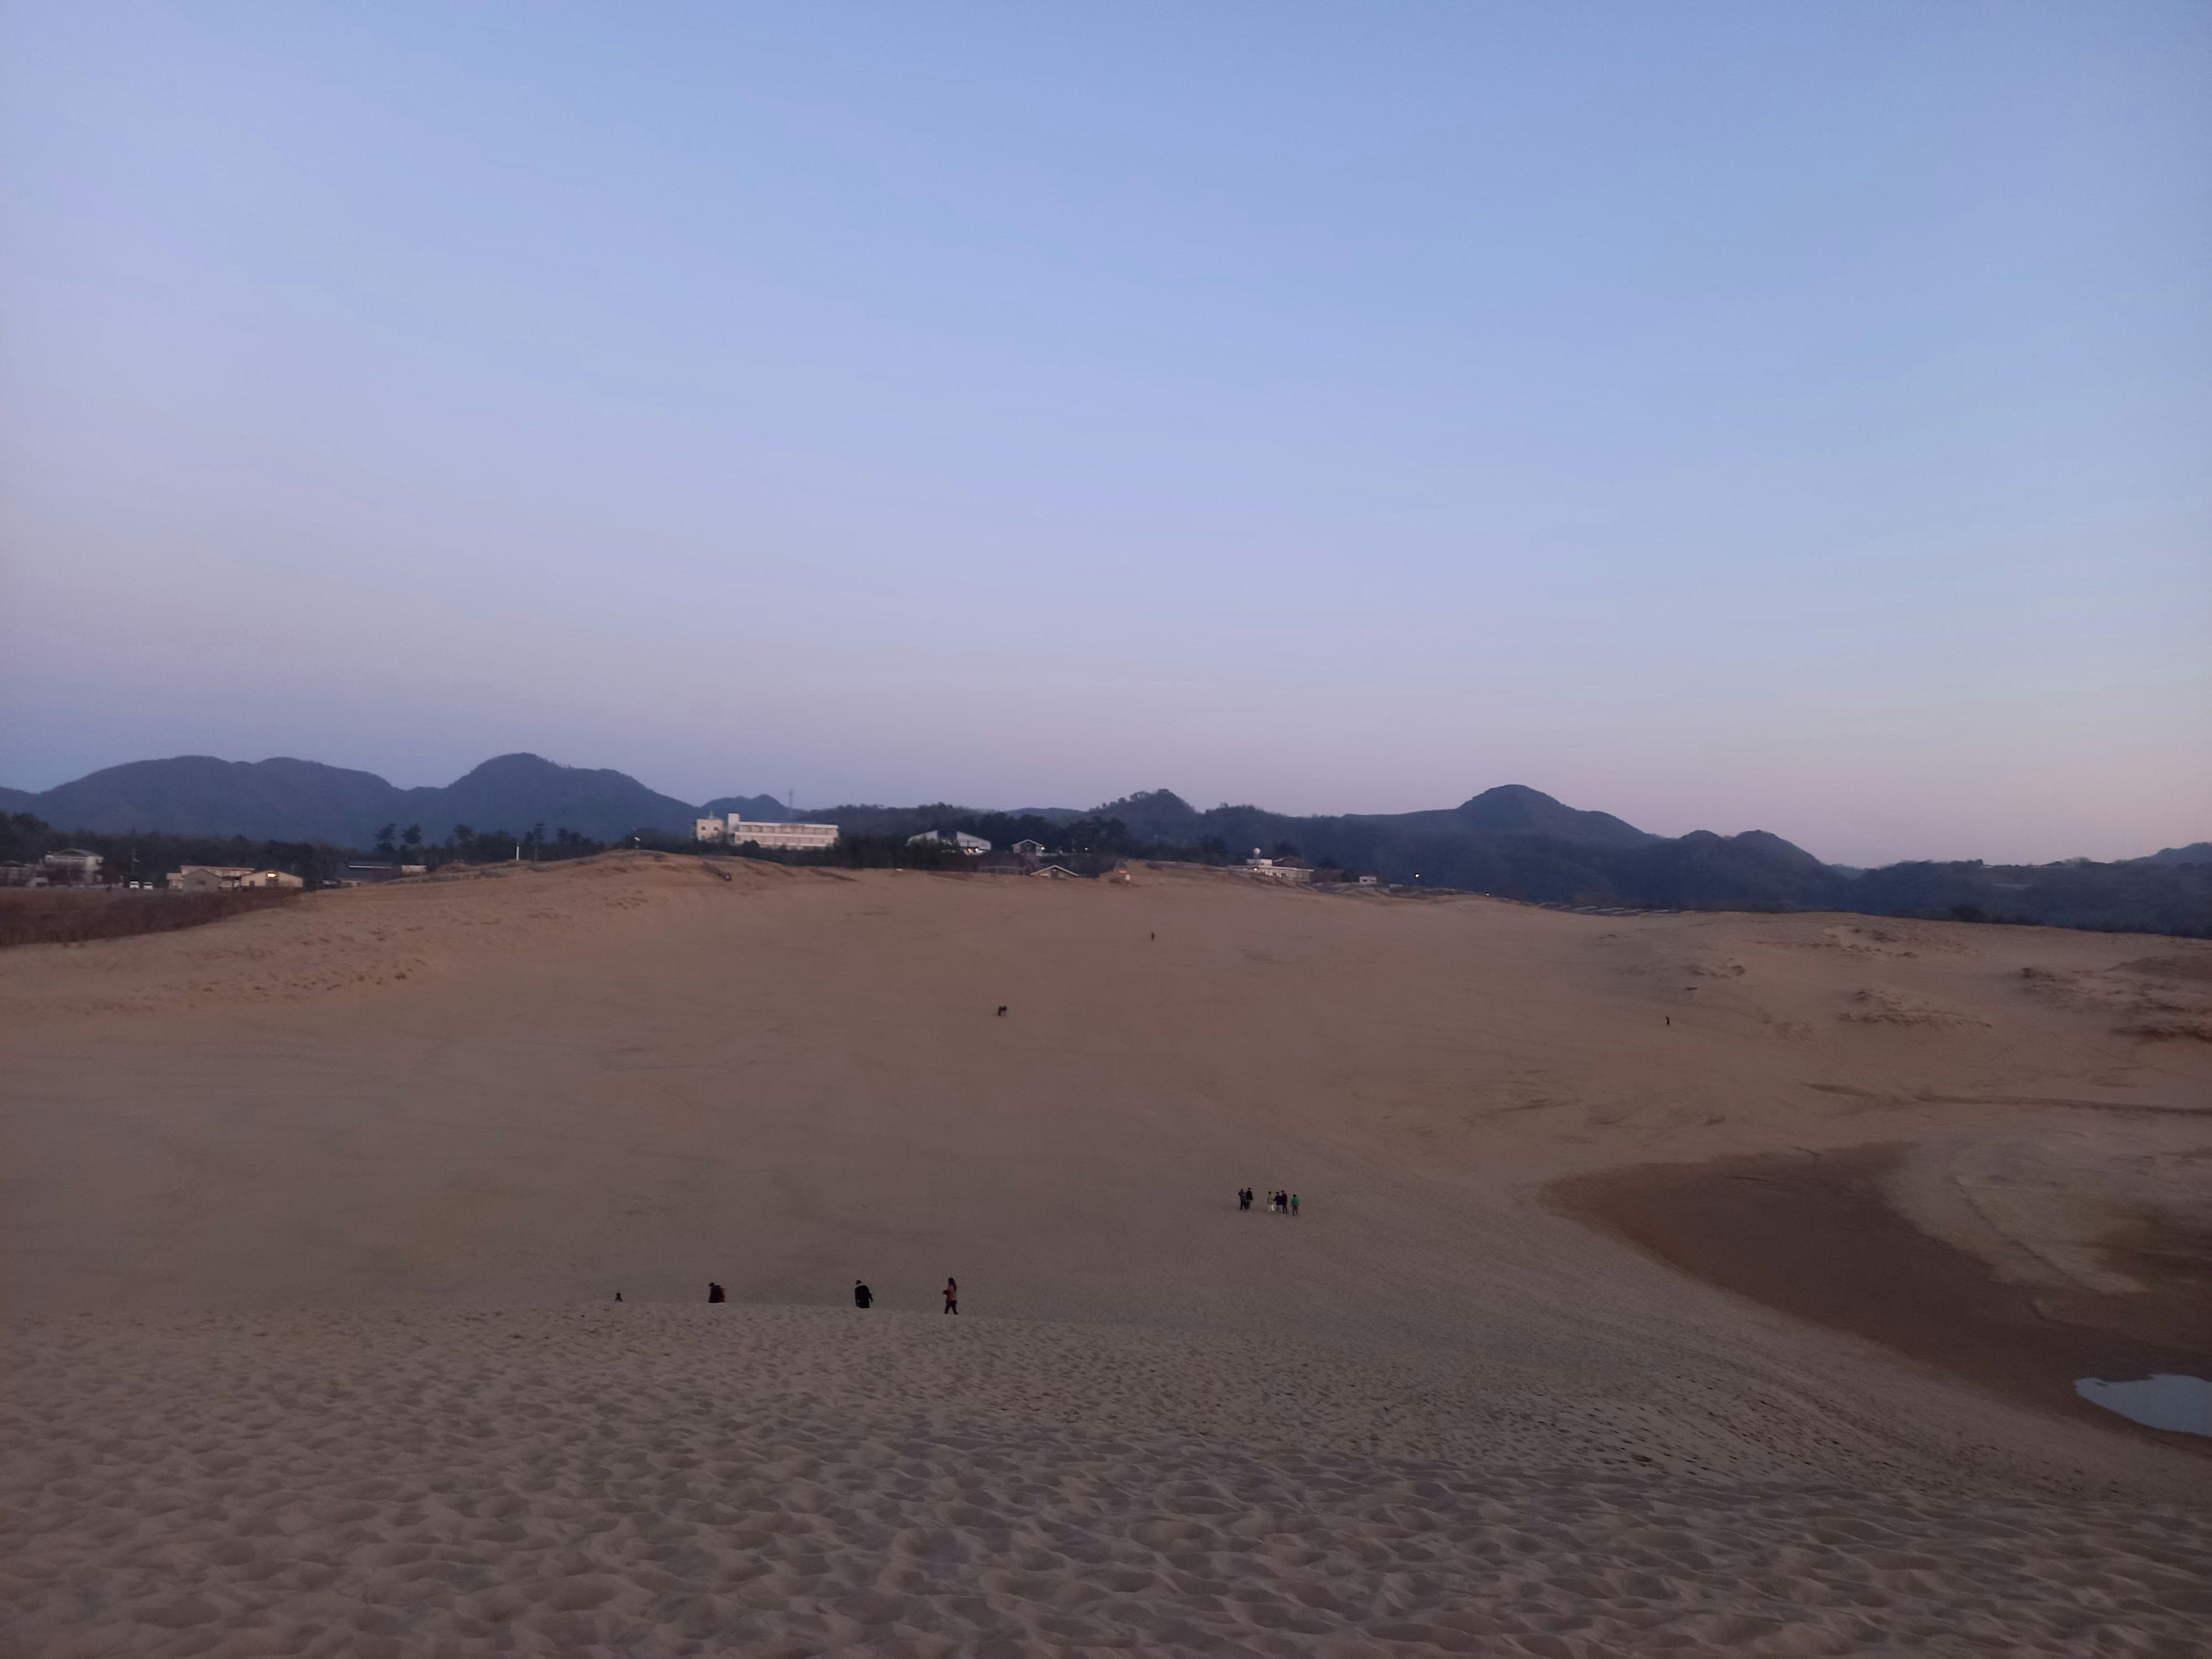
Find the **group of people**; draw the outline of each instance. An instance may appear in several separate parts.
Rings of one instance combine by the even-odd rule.
[[[1296,1216],[1299,1212],[1299,1197],[1295,1192],[1274,1191],[1267,1195],[1267,1208],[1271,1212],[1285,1213]],[[1237,1194],[1240,1211],[1249,1211],[1255,1200],[1255,1194],[1251,1188],[1242,1188]]]
[[[958,1311],[958,1288],[956,1279],[949,1276],[942,1293],[945,1314],[956,1316]],[[866,1310],[871,1308],[874,1298],[872,1290],[862,1281],[856,1279],[854,1287],[854,1299],[856,1308]]]
[[[956,1279],[948,1277],[943,1291],[944,1310],[946,1315],[957,1315],[958,1311],[958,1288]],[[873,1292],[865,1282],[855,1279],[853,1293],[856,1308],[866,1310],[872,1307],[874,1297]],[[725,1288],[718,1283],[710,1281],[708,1289],[708,1301],[711,1304],[724,1304],[727,1298]],[[617,1291],[614,1300],[620,1303],[623,1299],[621,1292]],[[1244,1195],[1249,1207],[1249,1193]]]

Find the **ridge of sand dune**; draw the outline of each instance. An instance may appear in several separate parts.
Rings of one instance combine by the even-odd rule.
[[[537,951],[572,949],[632,914],[702,884],[706,867],[699,860],[645,854],[574,860],[565,866],[494,865],[372,887],[327,890],[286,906],[173,933],[0,951],[0,1006],[13,1017],[52,1020],[319,1000],[429,980]],[[732,865],[721,872],[726,884],[747,888],[795,878],[775,866]]]
[[[186,934],[0,953],[0,1294],[14,1318],[9,1602],[27,1652],[550,1650],[866,1651],[1534,1651],[2189,1650],[2185,1564],[2203,1547],[2205,1455],[2078,1402],[2060,1412],[1700,1281],[1553,1206],[1559,1182],[1638,1167],[1899,1147],[1896,1213],[2042,1297],[2120,1295],[2208,1212],[2212,1046],[2129,1034],[2148,996],[2187,1004],[2212,949],[2175,941],[2146,978],[2140,939],[1815,915],[1574,916],[1503,903],[1282,892],[1213,872],[1139,870],[1131,887],[617,858],[340,894]],[[1234,1209],[1244,1185],[1301,1192],[1297,1220]],[[963,1322],[924,1314],[949,1272],[963,1282]],[[1879,997],[1956,1019],[1853,1019]],[[847,1303],[859,1276],[883,1299],[862,1328]],[[714,1279],[734,1305],[691,1308]]]

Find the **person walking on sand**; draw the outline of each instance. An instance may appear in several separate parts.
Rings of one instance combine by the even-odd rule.
[[[957,1302],[958,1291],[957,1280],[949,1276],[943,1294],[945,1304],[945,1313],[948,1315],[957,1315],[958,1311]]]
[[[872,1306],[872,1293],[869,1287],[862,1281],[856,1279],[854,1289],[854,1297],[855,1307],[865,1310]]]
[[[1294,1192],[1289,1194],[1288,1203],[1290,1213],[1294,1217],[1297,1215],[1299,1209],[1299,1196]]]
[[[1237,1194],[1239,1211],[1249,1211],[1253,1200],[1253,1194],[1249,1188],[1240,1188]]]
[[[709,1282],[708,1300],[711,1304],[723,1304],[726,1300],[726,1294],[723,1287],[718,1283]]]

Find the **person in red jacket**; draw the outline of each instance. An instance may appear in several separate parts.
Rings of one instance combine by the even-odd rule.
[[[958,1290],[957,1281],[949,1276],[943,1293],[945,1303],[945,1312],[948,1315],[957,1315],[958,1310],[957,1304]]]

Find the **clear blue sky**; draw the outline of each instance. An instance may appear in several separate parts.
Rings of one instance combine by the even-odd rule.
[[[1831,858],[2127,856],[2212,834],[2212,16],[2204,3],[961,7],[52,3],[0,10],[0,781],[34,789],[131,757],[294,754],[436,783],[502,750],[625,769],[674,794],[1085,805],[1147,786],[1300,811],[1438,806],[1516,781],[1664,832],[1765,827]]]

